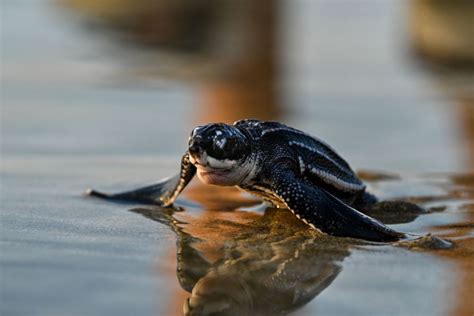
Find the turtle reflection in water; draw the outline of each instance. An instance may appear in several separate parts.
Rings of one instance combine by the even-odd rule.
[[[150,186],[117,194],[107,194],[92,190],[87,191],[90,195],[115,200],[127,200],[159,204],[163,206],[170,206],[196,173],[202,182],[215,185],[234,186],[256,195],[272,206],[289,209],[295,216],[310,227],[334,236],[351,237],[374,241],[386,242],[399,240],[406,235],[390,228],[363,213],[377,206],[377,199],[366,191],[366,187],[349,166],[331,147],[322,141],[301,131],[276,122],[247,119],[238,121],[231,125],[220,123],[209,124],[195,128],[190,136],[188,149],[182,158],[181,171],[177,176]],[[403,201],[392,204],[383,203],[383,207],[393,207],[406,206]]]
[[[213,218],[201,225],[206,228],[203,236],[194,236],[187,232],[188,224],[180,225],[179,220],[173,217],[173,209],[167,208],[153,207],[130,210],[167,225],[177,234],[177,274],[181,287],[192,295],[183,303],[184,315],[279,315],[286,314],[303,306],[328,287],[341,271],[340,263],[350,254],[348,247],[356,241],[352,239],[339,239],[310,230],[304,229],[304,225],[288,212],[282,212],[272,208],[266,210],[265,214],[254,220],[244,223]],[[218,243],[209,231],[209,226],[221,231]],[[210,249],[213,259],[207,258],[202,248]]]
[[[291,213],[268,207],[263,215],[239,211],[233,211],[230,219],[227,212],[214,212],[208,217],[190,218],[188,212],[176,212],[176,208],[166,208],[156,206],[148,208],[136,208],[131,211],[166,225],[172,229],[177,236],[177,277],[182,288],[192,295],[183,303],[184,315],[284,315],[302,307],[316,297],[332,283],[341,271],[343,260],[351,254],[351,247],[368,244],[356,239],[337,238],[311,230],[305,229],[305,224],[295,218]],[[391,214],[380,212],[375,216],[382,220],[389,216],[394,225],[413,221],[420,213],[414,213],[406,217],[391,218]]]

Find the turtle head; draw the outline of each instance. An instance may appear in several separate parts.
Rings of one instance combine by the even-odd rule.
[[[198,168],[198,177],[205,183],[223,185],[236,185],[246,178],[249,172],[250,146],[247,137],[237,128],[233,126],[221,123],[214,123],[197,127],[193,130],[189,139],[189,145],[188,150],[191,158],[191,162]]]

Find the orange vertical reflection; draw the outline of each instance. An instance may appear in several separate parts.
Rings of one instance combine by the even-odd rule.
[[[276,88],[277,84],[276,39],[275,23],[277,4],[272,0],[264,0],[260,1],[240,1],[248,5],[238,7],[245,11],[245,24],[241,25],[244,39],[240,42],[245,43],[246,47],[235,47],[235,51],[239,51],[240,55],[233,58],[229,68],[223,71],[223,75],[217,80],[210,80],[202,83],[201,93],[202,97],[198,115],[198,123],[219,122],[225,122],[230,123],[243,118],[274,119],[278,116],[280,110]]]
[[[459,118],[461,123],[462,131],[464,138],[464,142],[467,148],[467,168],[469,172],[474,172],[474,100],[465,99],[460,102],[458,107],[459,111]]]
[[[452,315],[461,316],[470,316],[474,315],[474,301],[472,298],[474,295],[474,205],[466,205],[467,217],[453,230],[456,234],[452,237],[458,238],[462,238],[457,240],[457,246],[453,251],[441,252],[441,255],[446,257],[455,262],[457,268],[456,291],[455,297],[457,302],[452,310]],[[460,104],[456,107],[459,113],[460,126],[464,137],[464,142],[467,147],[466,153],[467,155],[467,167],[470,172],[474,172],[474,100],[461,98]]]
[[[272,0],[264,0],[260,1],[241,1],[239,8],[245,11],[245,24],[241,25],[245,43],[249,46],[243,50],[241,46],[235,49],[242,53],[234,59],[219,79],[206,80],[200,83],[200,99],[194,123],[199,124],[205,124],[211,122],[222,122],[231,123],[242,118],[255,118],[267,120],[276,119],[280,112],[278,96],[276,89],[277,83],[275,32],[276,3]],[[247,203],[251,204],[256,202],[244,197],[233,187],[207,186],[197,186],[187,189],[186,196],[192,196],[192,200],[198,201],[202,204],[205,211],[201,216],[216,216],[212,210],[221,211],[232,210]],[[182,310],[184,301],[190,295],[183,297],[184,290],[177,290],[170,305],[169,311]],[[169,261],[175,261],[175,254],[173,254]],[[209,258],[213,258],[212,253],[206,252]],[[247,4],[242,6],[242,2]]]

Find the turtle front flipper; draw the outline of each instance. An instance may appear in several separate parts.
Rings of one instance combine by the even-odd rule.
[[[151,204],[158,204],[163,206],[167,206],[171,205],[186,186],[192,179],[196,173],[196,167],[190,162],[188,153],[182,156],[181,165],[181,169],[180,173],[170,178],[166,179],[154,184],[133,190],[112,194],[105,193],[91,189],[87,190],[86,193],[88,195],[110,200],[123,201],[137,202]]]
[[[298,218],[314,228],[331,235],[343,237],[350,237],[380,242],[396,241],[405,236],[404,234],[396,231],[388,227],[376,220],[363,214],[321,188],[308,183],[303,179],[295,174],[292,170],[274,168],[279,171],[275,171],[270,177],[270,187],[282,201]]]

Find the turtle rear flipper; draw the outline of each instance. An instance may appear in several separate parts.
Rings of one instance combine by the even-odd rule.
[[[87,190],[85,194],[92,196],[109,200],[137,202],[149,204],[158,204],[164,206],[170,206],[181,192],[192,179],[196,172],[195,166],[190,163],[188,152],[182,157],[181,164],[181,171],[177,175],[154,184],[140,188],[128,191],[112,194],[105,193],[91,189]]]
[[[297,217],[312,227],[318,229],[323,232],[334,236],[359,238],[371,241],[386,242],[399,240],[405,236],[404,234],[396,231],[388,227],[376,220],[368,216],[363,214],[321,188],[308,184],[291,170],[286,169],[282,169],[274,173],[271,177],[270,185],[275,193]]]

